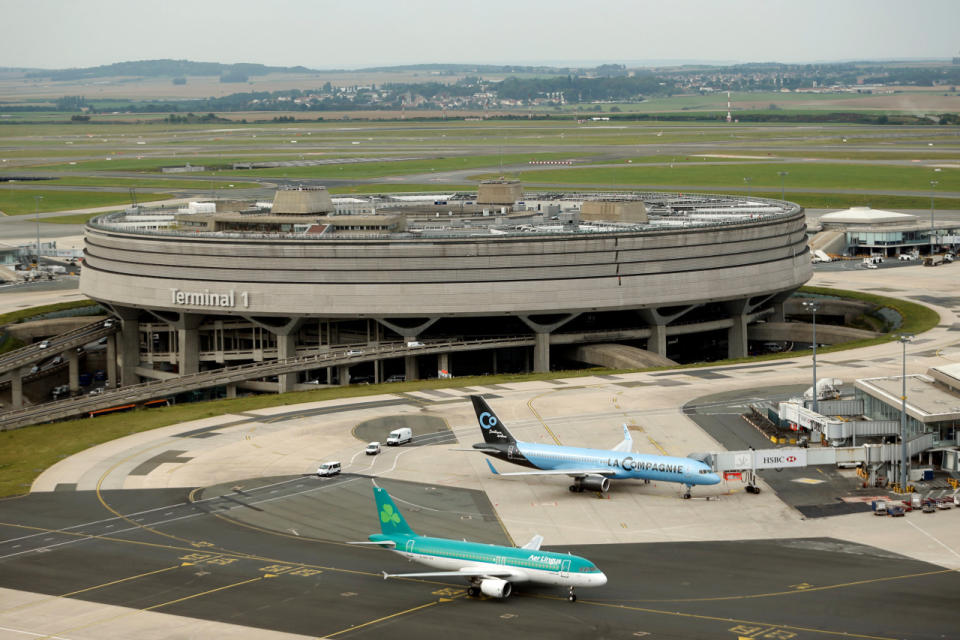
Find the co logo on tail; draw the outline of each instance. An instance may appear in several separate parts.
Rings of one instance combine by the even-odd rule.
[[[480,425],[483,429],[489,429],[497,425],[498,421],[496,417],[492,415],[488,412],[482,412],[478,417]]]

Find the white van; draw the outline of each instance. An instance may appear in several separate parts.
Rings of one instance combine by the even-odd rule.
[[[338,461],[323,462],[316,471],[318,477],[328,477],[338,475],[341,471],[341,463]]]
[[[410,428],[400,428],[390,432],[385,443],[389,446],[397,446],[411,442],[412,438],[412,432]]]

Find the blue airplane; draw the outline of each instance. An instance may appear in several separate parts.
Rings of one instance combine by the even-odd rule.
[[[575,587],[592,587],[606,585],[607,577],[592,562],[579,556],[540,550],[542,536],[536,536],[521,548],[417,535],[409,526],[386,490],[375,485],[373,491],[382,533],[369,535],[370,542],[359,542],[351,544],[370,544],[389,549],[409,559],[441,570],[429,572],[394,574],[383,572],[384,578],[461,577],[469,581],[468,595],[475,597],[481,594],[496,598],[508,598],[512,592],[514,583],[535,583],[568,587],[568,599],[572,602],[576,601]]]
[[[632,439],[627,425],[623,425],[624,440],[610,450],[592,449],[517,441],[481,396],[473,395],[471,398],[484,441],[473,445],[473,449],[502,460],[536,469],[536,471],[500,473],[488,459],[487,463],[494,475],[507,476],[530,475],[567,475],[575,480],[569,488],[571,492],[595,491],[608,492],[612,479],[637,479],[678,483],[685,486],[684,499],[690,499],[693,485],[712,485],[720,482],[720,477],[706,464],[696,459],[632,453]]]

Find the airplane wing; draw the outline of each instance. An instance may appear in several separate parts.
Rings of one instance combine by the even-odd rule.
[[[629,432],[628,424],[623,424],[624,440],[622,441],[612,449],[613,451],[624,452],[628,452],[628,453],[632,451],[632,437]]]
[[[543,537],[539,535],[535,535],[530,541],[521,547],[522,549],[533,550],[539,550],[541,545],[543,541]]]
[[[510,472],[502,473],[496,470],[490,461],[486,460],[489,467],[494,475],[509,476],[558,475],[565,475],[573,477],[578,477],[588,475],[613,475],[616,471],[609,468],[574,468],[532,471],[526,472]]]
[[[387,540],[383,541],[365,541],[347,542],[347,544],[356,545],[372,545],[383,546],[396,547],[396,542]]]
[[[382,572],[385,580],[389,578],[398,577],[405,578],[412,577],[513,577],[519,575],[518,571],[505,568],[501,569],[496,569],[489,567],[466,567],[456,571],[449,571],[427,572],[395,574],[388,574],[386,571]]]

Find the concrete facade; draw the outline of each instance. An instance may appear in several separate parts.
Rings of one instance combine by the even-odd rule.
[[[180,374],[222,366],[228,360],[262,361],[337,345],[451,337],[526,335],[535,338],[533,352],[522,357],[534,371],[550,369],[550,345],[609,341],[610,336],[647,340],[647,350],[666,357],[666,336],[725,330],[731,357],[746,355],[747,324],[773,309],[811,276],[802,208],[780,202],[773,215],[731,217],[714,223],[665,228],[652,225],[628,225],[543,232],[466,233],[454,236],[430,233],[319,237],[290,234],[210,234],[169,231],[137,232],[119,228],[106,219],[92,220],[86,231],[86,259],[80,287],[84,294],[107,305],[124,318],[119,351],[125,361],[133,358],[133,345],[140,341],[138,374],[161,365]],[[408,378],[418,376],[418,361],[408,356],[402,369]],[[123,384],[130,384],[131,366],[121,367]],[[505,362],[502,354],[493,354],[494,367]],[[288,389],[295,383],[286,377],[279,384]],[[374,376],[384,374],[375,363]]]

